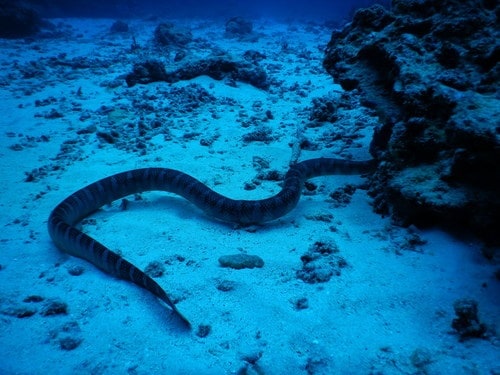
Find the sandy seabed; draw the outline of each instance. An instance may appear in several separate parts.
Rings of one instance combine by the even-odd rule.
[[[146,291],[101,272],[91,264],[63,253],[54,246],[45,227],[50,211],[68,195],[95,180],[129,169],[153,166],[173,168],[189,173],[224,195],[244,199],[259,199],[279,192],[279,183],[269,176],[286,172],[293,146],[307,139],[309,146],[298,155],[300,160],[318,157],[366,159],[376,117],[343,93],[322,68],[322,51],[331,34],[325,26],[312,23],[283,24],[261,19],[253,24],[257,39],[245,41],[224,37],[224,24],[211,21],[173,21],[191,28],[194,37],[188,48],[188,59],[202,59],[220,50],[239,59],[249,49],[266,55],[260,63],[271,79],[270,89],[262,90],[241,82],[217,81],[205,76],[172,84],[162,82],[127,87],[124,77],[140,59],[155,58],[172,68],[174,51],[160,51],[151,46],[156,21],[129,20],[130,33],[110,34],[112,20],[52,19],[64,33],[59,38],[28,41],[0,40],[1,213],[0,264],[0,374],[373,374],[500,374],[499,345],[494,331],[499,322],[499,284],[495,276],[496,266],[483,257],[482,244],[466,236],[455,236],[438,229],[398,228],[372,211],[362,176],[331,176],[312,179],[313,189],[303,196],[296,209],[279,220],[259,227],[241,228],[212,220],[187,201],[169,194],[153,192],[130,198],[127,211],[122,211],[118,202],[97,212],[82,222],[83,230],[142,269],[158,267],[164,274],[156,279],[175,300],[179,309],[193,324],[192,332],[181,332],[173,327],[170,311]],[[478,302],[480,320],[489,326],[487,338],[462,341],[451,327],[456,299],[469,298]],[[323,261],[324,272],[333,274],[323,282],[307,283],[299,277],[304,269],[304,255],[313,252],[318,243],[330,245],[333,254]],[[262,257],[265,267],[239,270],[220,267],[219,257],[240,252]],[[333,122],[319,122],[312,118],[318,97],[340,103]],[[159,124],[146,127],[146,135],[140,133],[139,124]],[[110,134],[117,140],[109,143],[101,134]],[[141,48],[131,51],[132,36]],[[259,141],[247,135],[266,134]],[[353,185],[354,194],[341,195]]]

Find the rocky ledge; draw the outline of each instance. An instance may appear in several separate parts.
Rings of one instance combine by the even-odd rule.
[[[499,2],[490,0],[393,0],[391,10],[377,6],[359,10],[342,30],[334,31],[326,50],[324,67],[344,89],[361,95],[363,105],[376,110],[381,120],[381,125],[375,132],[371,147],[372,154],[382,162],[371,183],[371,192],[375,199],[375,207],[378,212],[391,215],[398,224],[428,225],[437,223],[469,228],[489,242],[500,243],[500,130],[500,105],[499,94],[500,62]]]

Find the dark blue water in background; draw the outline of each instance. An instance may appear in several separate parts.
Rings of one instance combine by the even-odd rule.
[[[210,1],[198,0],[24,0],[24,2],[33,6],[45,17],[139,17],[156,16],[170,18],[180,17],[219,18],[225,18],[234,16],[257,17],[269,17],[279,19],[304,19],[333,20],[350,19],[352,14],[356,9],[369,6],[377,3],[388,7],[391,0],[360,0],[346,1],[324,0],[259,0],[255,1],[235,0],[214,0]]]

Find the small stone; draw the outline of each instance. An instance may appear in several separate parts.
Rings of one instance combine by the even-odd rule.
[[[55,300],[50,300],[52,301],[47,301],[47,302],[42,309],[40,313],[43,316],[66,315],[67,313],[67,304],[61,301]]]
[[[331,213],[321,212],[319,213],[312,214],[308,215],[305,215],[306,219],[313,221],[325,222],[328,223],[332,222],[332,221],[334,217]]]
[[[22,306],[16,307],[12,306],[4,309],[0,311],[0,313],[4,315],[11,316],[19,318],[23,318],[30,317],[36,313],[36,309],[28,308],[30,307]]]
[[[263,353],[262,351],[257,351],[259,352],[254,352],[247,354],[241,356],[242,360],[252,365],[255,365],[259,360],[262,357]]]
[[[79,338],[68,336],[59,339],[60,348],[63,350],[70,351],[75,349],[80,345],[83,340]]]
[[[211,326],[209,325],[199,325],[196,334],[197,336],[202,338],[208,336],[208,335],[211,331]]]
[[[61,331],[66,332],[70,332],[77,333],[81,332],[78,322],[74,321],[71,321],[66,323],[61,327]]]
[[[36,295],[31,295],[27,297],[23,300],[23,302],[32,303],[32,302],[37,303],[43,301],[44,299],[43,297]]]
[[[85,270],[84,267],[74,265],[76,266],[70,266],[72,267],[68,268],[68,273],[71,275],[76,276],[80,276],[84,271]]]
[[[309,307],[308,304],[308,299],[305,297],[303,297],[298,299],[293,302],[295,310],[301,310],[306,309]]]
[[[235,286],[235,282],[234,281],[226,280],[219,280],[217,283],[217,289],[223,292],[226,292],[234,290]]]
[[[333,239],[325,238],[327,239],[322,239],[314,242],[309,248],[309,253],[328,254],[338,253],[340,251],[337,244],[336,243]]]
[[[44,114],[44,118],[49,119],[56,119],[64,117],[64,116],[62,113],[55,109],[51,109],[49,113]]]
[[[160,262],[158,261],[154,261],[149,263],[146,267],[144,271],[147,275],[153,278],[157,278],[162,276],[163,275],[165,271],[165,266]]]
[[[20,151],[24,149],[24,148],[21,144],[15,143],[17,144],[14,144],[8,147],[12,150],[15,151]]]
[[[420,370],[424,373],[426,373],[425,368],[430,364],[433,362],[432,355],[430,351],[424,348],[418,348],[413,351],[413,352],[410,357],[411,362],[414,367]]]
[[[222,267],[226,267],[235,269],[254,268],[261,268],[265,265],[263,259],[258,256],[254,255],[244,254],[236,254],[232,255],[227,255],[219,257],[219,262]]]

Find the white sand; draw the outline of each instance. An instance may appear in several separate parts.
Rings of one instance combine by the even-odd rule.
[[[408,230],[391,226],[390,221],[373,213],[366,191],[358,189],[347,207],[334,208],[327,194],[346,183],[362,183],[360,176],[333,176],[314,179],[318,193],[303,197],[295,210],[275,222],[249,230],[214,221],[184,200],[164,193],[144,193],[142,202],[131,199],[128,211],[120,211],[117,203],[91,216],[96,222],[83,225],[86,232],[143,269],[152,261],[168,262],[165,275],[156,280],[178,301],[177,306],[194,325],[193,332],[179,333],[172,325],[170,312],[147,292],[127,282],[110,277],[85,261],[65,255],[52,244],[45,226],[51,209],[70,193],[98,179],[128,169],[151,166],[175,168],[191,174],[223,194],[234,198],[257,199],[279,192],[279,184],[269,181],[248,192],[243,186],[257,175],[252,159],[259,156],[269,162],[271,169],[286,171],[298,127],[307,124],[311,99],[331,92],[339,97],[341,90],[321,68],[322,49],[329,40],[329,31],[319,26],[275,24],[269,21],[258,21],[255,28],[262,35],[257,43],[245,43],[223,38],[223,25],[198,21],[191,26],[197,41],[192,43],[192,56],[206,56],[214,45],[237,56],[251,48],[267,55],[261,63],[280,84],[267,92],[239,82],[236,87],[204,77],[171,85],[161,82],[127,89],[125,82],[114,90],[100,85],[130,71],[137,56],[124,52],[132,44],[130,35],[120,36],[107,34],[111,20],[63,20],[73,27],[73,37],[32,42],[0,40],[1,181],[0,300],[0,374],[223,374],[237,373],[260,374],[498,374],[500,369],[498,341],[493,337],[461,342],[451,328],[454,300],[467,297],[478,301],[480,321],[499,326],[499,282],[493,277],[497,267],[480,255],[481,244],[467,237],[457,238],[438,229],[420,231],[418,235],[427,242],[413,251],[401,249]],[[170,87],[181,87],[196,82],[217,98],[232,97],[235,105],[205,104],[193,113],[172,118],[170,141],[159,134],[151,139],[145,156],[101,143],[95,134],[77,135],[76,131],[95,124],[102,131],[105,118],[95,113],[103,105],[113,108],[150,95],[168,104]],[[368,158],[368,146],[375,118],[355,109],[344,113],[337,123],[306,129],[303,135],[319,144],[319,151],[303,151],[300,160],[322,156]],[[315,241],[327,238],[336,242],[348,266],[326,283],[306,284],[295,275],[302,266],[300,258]],[[70,58],[84,56],[113,61],[112,66],[96,69],[47,68],[43,76],[24,79],[20,71],[30,62],[63,54]],[[256,116],[260,125],[268,109],[275,118],[266,122],[278,138],[269,144],[242,142],[241,137],[255,127],[243,128],[241,121]],[[266,262],[262,269],[235,270],[219,267],[218,257],[242,252],[260,256]],[[356,132],[363,135],[350,146],[342,139],[325,146],[320,136],[333,128],[348,134],[356,119],[367,126]],[[156,23],[130,22],[139,45],[149,44]],[[44,317],[39,313],[51,298],[68,304],[68,314]],[[65,166],[32,182],[25,182],[25,172],[51,165]],[[55,159],[63,141],[77,140],[76,157]],[[186,131],[219,136],[210,147],[201,146],[198,138],[184,139]],[[60,349],[60,339],[67,336],[83,340],[79,346],[70,351]],[[137,123],[137,113],[114,111],[117,121]],[[36,308],[34,316],[22,318],[10,315],[16,308]],[[56,120],[35,116],[56,109],[65,116]],[[222,292],[216,286],[223,280],[233,281],[235,290]],[[205,338],[195,335],[199,325],[209,325],[212,331]],[[293,301],[305,297],[309,308],[296,311]],[[78,265],[85,268],[83,275],[71,276],[67,270]],[[333,214],[331,223],[312,219],[317,214]],[[22,302],[27,296],[39,295],[46,300],[38,303]],[[57,99],[47,106],[35,107],[35,100]],[[293,48],[289,54],[279,50],[283,39]],[[296,52],[303,49],[311,59],[299,58]],[[295,82],[305,94],[289,90]],[[16,143],[24,146],[18,152],[9,148]],[[79,117],[87,111],[91,117],[81,122]],[[146,120],[159,114],[142,112]],[[43,134],[51,139],[47,142],[39,139]],[[80,86],[83,96],[75,95]],[[67,328],[76,321],[78,328]]]

